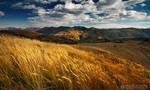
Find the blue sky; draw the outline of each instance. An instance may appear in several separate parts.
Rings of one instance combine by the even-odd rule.
[[[107,28],[124,28],[128,27],[145,28],[150,28],[150,0],[0,0],[0,27],[36,27],[65,26],[75,26],[80,25],[88,27]]]

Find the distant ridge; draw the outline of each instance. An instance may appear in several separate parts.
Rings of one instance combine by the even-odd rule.
[[[145,40],[150,39],[150,29],[143,29],[131,28],[127,28],[109,29],[99,29],[94,27],[88,28],[81,26],[69,27],[63,26],[59,26],[61,27],[53,27],[35,28],[28,28],[15,30],[1,30],[0,33],[5,33],[10,34],[10,33],[14,35],[23,36],[30,38],[39,39],[39,40],[52,41],[59,42],[63,41],[64,42],[68,42],[68,41],[72,43],[89,42],[106,42],[110,41],[121,42],[125,40]]]
[[[82,26],[68,27],[60,26],[62,27],[50,27],[40,28],[42,29],[35,31],[43,34],[48,34],[61,37],[74,40],[77,41],[89,41],[105,39],[109,40],[118,39],[124,39],[131,38],[129,39],[133,38],[131,39],[140,38],[150,38],[150,29],[144,29],[130,28],[126,28],[110,29],[100,29],[92,27],[91,28],[87,28]]]
[[[58,37],[51,35],[43,34],[36,32],[24,30],[0,30],[0,35],[9,35],[21,37],[33,39],[37,39],[37,40],[49,42],[62,43],[72,44],[77,43],[73,41],[68,39]]]

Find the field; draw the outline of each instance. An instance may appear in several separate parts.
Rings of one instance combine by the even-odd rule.
[[[5,90],[117,90],[122,89],[122,85],[145,85],[136,89],[148,89],[150,85],[150,70],[141,64],[137,64],[136,60],[127,60],[131,57],[124,58],[127,56],[119,57],[123,53],[118,54],[116,51],[110,48],[106,49],[106,48],[102,46],[106,44],[96,45],[98,44],[83,44],[73,45],[59,44],[47,42],[41,42],[41,41],[8,35],[0,35],[0,89]],[[114,54],[109,51],[113,50]],[[109,42],[108,45],[109,47]],[[132,58],[135,59],[137,58]]]
[[[78,44],[78,46],[83,47],[87,46],[90,47],[95,47],[103,49],[109,51],[113,53],[119,57],[127,59],[127,60],[135,62],[142,65],[146,68],[150,69],[150,44],[149,42],[145,42],[136,40],[131,40],[121,43],[106,42],[102,43],[86,43]]]

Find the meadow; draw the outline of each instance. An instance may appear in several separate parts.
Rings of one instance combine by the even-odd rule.
[[[89,47],[91,47],[100,48],[111,52],[116,55],[118,56],[116,57],[124,58],[129,61],[131,61],[142,65],[146,68],[150,69],[150,43],[148,41],[132,40],[128,40],[130,41],[125,41],[121,43],[111,42],[95,43],[79,43],[78,45],[74,45],[80,47],[79,49],[83,49],[81,48],[86,46]],[[84,49],[85,51],[89,49]]]
[[[150,70],[137,63],[121,58],[110,52],[97,47],[84,46],[74,45],[75,46],[64,44],[60,44],[49,42],[41,42],[41,41],[8,35],[0,35],[0,90],[120,90],[122,85],[146,85],[143,89],[148,89],[150,85]]]

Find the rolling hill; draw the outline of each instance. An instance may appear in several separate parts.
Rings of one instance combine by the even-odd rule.
[[[58,44],[50,42],[42,42],[38,40],[33,40],[21,37],[12,36],[12,35],[1,34],[0,37],[0,89],[9,90],[37,90],[109,90],[132,89],[149,89],[150,83],[150,70],[137,63],[118,57],[114,54],[106,50],[100,48],[87,46],[78,47],[80,46],[74,46],[63,44]]]
[[[150,69],[150,44],[149,42],[133,40],[128,40],[130,41],[126,41],[122,43],[107,42],[101,43],[82,43],[74,45],[72,46],[78,46],[81,50],[83,47],[91,47],[100,48],[111,52],[118,56],[118,57],[123,58],[124,58],[129,61],[135,62],[142,65],[146,68]],[[86,48],[84,49],[86,52]]]
[[[50,27],[40,28],[42,29],[35,31],[37,32],[45,34],[48,34],[53,35],[58,37],[62,37],[68,39],[69,39],[80,42],[95,42],[104,41],[102,40],[106,41],[110,41],[118,39],[124,40],[133,39],[146,38],[150,38],[150,29],[143,29],[129,28],[113,29],[99,29],[92,27],[93,28],[88,28],[80,26],[76,26],[74,27]]]
[[[34,32],[29,30],[0,30],[0,34],[4,34],[11,35],[15,36],[28,38],[32,39],[36,39],[41,41],[50,42],[61,43],[72,44],[76,43],[76,42],[70,39],[63,38],[52,35],[39,33],[38,32]]]
[[[10,33],[15,35],[19,35],[31,38],[35,38],[39,40],[52,41],[57,42],[57,41],[61,43],[82,43],[86,42],[90,43],[103,42],[110,42],[108,41],[115,42],[122,42],[128,40],[149,40],[150,38],[150,29],[142,29],[130,28],[112,29],[98,29],[93,27],[89,28],[84,27],[80,26],[70,27],[61,26],[59,27],[54,27],[36,28],[29,28],[18,30],[0,30],[0,33],[6,33],[10,34]],[[54,40],[55,39],[57,40]],[[62,41],[64,42],[61,42]]]

